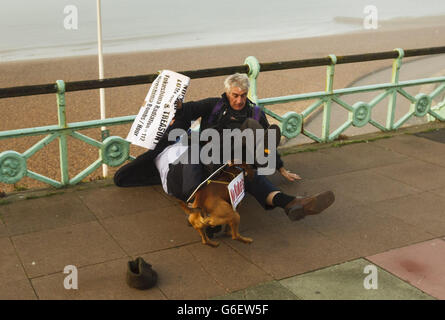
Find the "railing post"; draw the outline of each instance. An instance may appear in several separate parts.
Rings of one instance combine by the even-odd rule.
[[[61,177],[61,181],[62,185],[68,185],[69,181],[68,165],[67,144],[67,136],[65,132],[62,132],[59,137],[59,147],[60,161]],[[58,124],[60,128],[67,128],[66,116],[65,105],[66,107],[65,94],[65,84],[63,80],[57,80],[56,85],[57,83],[57,96],[58,118]]]
[[[330,129],[331,107],[332,102],[332,98],[330,96],[324,103],[323,117],[322,130],[322,142],[329,142]],[[331,60],[331,64],[327,68],[326,91],[326,92],[331,93],[333,92],[333,84],[334,80],[335,66],[337,59],[334,54],[330,54],[329,56]]]
[[[250,100],[256,104],[257,104],[258,99],[257,92],[257,85],[256,80],[259,74],[260,70],[260,65],[257,59],[254,56],[250,56],[245,59],[244,64],[248,65],[249,69],[248,76],[249,77],[250,87],[248,96]]]
[[[395,111],[397,96],[397,88],[393,88],[390,96],[388,106],[388,110],[386,126],[387,130],[394,130],[394,125]],[[391,83],[395,84],[399,84],[399,78],[400,68],[402,63],[402,59],[404,56],[404,50],[400,48],[399,48],[393,50],[398,51],[398,57],[393,61],[392,72],[392,76]]]

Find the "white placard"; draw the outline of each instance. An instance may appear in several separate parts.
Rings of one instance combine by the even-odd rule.
[[[241,172],[241,173],[232,180],[228,186],[228,189],[233,208],[235,211],[238,204],[239,204],[244,197],[245,193],[244,184],[244,171]]]
[[[164,69],[151,85],[143,105],[140,109],[127,136],[126,140],[133,144],[153,150],[161,138],[164,134],[175,114],[176,110],[176,101],[179,100],[183,101],[187,89],[190,83],[190,78],[181,74]]]

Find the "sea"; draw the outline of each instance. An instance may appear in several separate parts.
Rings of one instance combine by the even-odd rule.
[[[205,46],[321,36],[359,31],[366,28],[364,22],[381,21],[385,21],[445,15],[445,0],[439,0],[304,0],[171,0],[101,0],[101,13],[103,48],[104,54]],[[97,19],[97,0],[0,0],[0,62],[97,54],[98,50]]]

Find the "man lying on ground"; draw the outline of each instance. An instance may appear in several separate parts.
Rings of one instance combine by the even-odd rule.
[[[117,186],[126,187],[162,184],[165,192],[185,202],[197,186],[210,174],[201,163],[191,164],[179,163],[178,159],[186,153],[190,153],[191,149],[175,141],[169,141],[168,137],[171,130],[176,129],[188,130],[192,122],[201,117],[200,130],[201,134],[205,129],[213,129],[221,134],[224,129],[232,129],[250,130],[260,128],[280,134],[277,126],[270,126],[263,111],[247,98],[249,87],[248,77],[244,74],[234,74],[225,79],[225,91],[220,98],[209,98],[198,101],[178,104],[174,121],[155,148],[139,156],[133,161],[120,168],[114,176],[114,181]],[[254,196],[264,209],[269,210],[280,206],[292,221],[301,219],[307,215],[318,214],[330,206],[336,200],[332,191],[326,191],[310,197],[301,197],[285,194],[263,175],[255,174],[253,179],[245,182],[245,190]],[[277,152],[272,152],[274,156],[275,169],[285,178],[290,181],[295,181],[301,179],[298,175],[284,168],[284,164]],[[177,155],[177,159],[172,159],[172,155]]]

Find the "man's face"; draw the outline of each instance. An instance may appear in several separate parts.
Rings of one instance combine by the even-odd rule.
[[[239,110],[243,109],[246,104],[247,100],[247,90],[242,90],[241,88],[237,87],[232,87],[226,94],[229,101],[231,107],[235,110]]]

